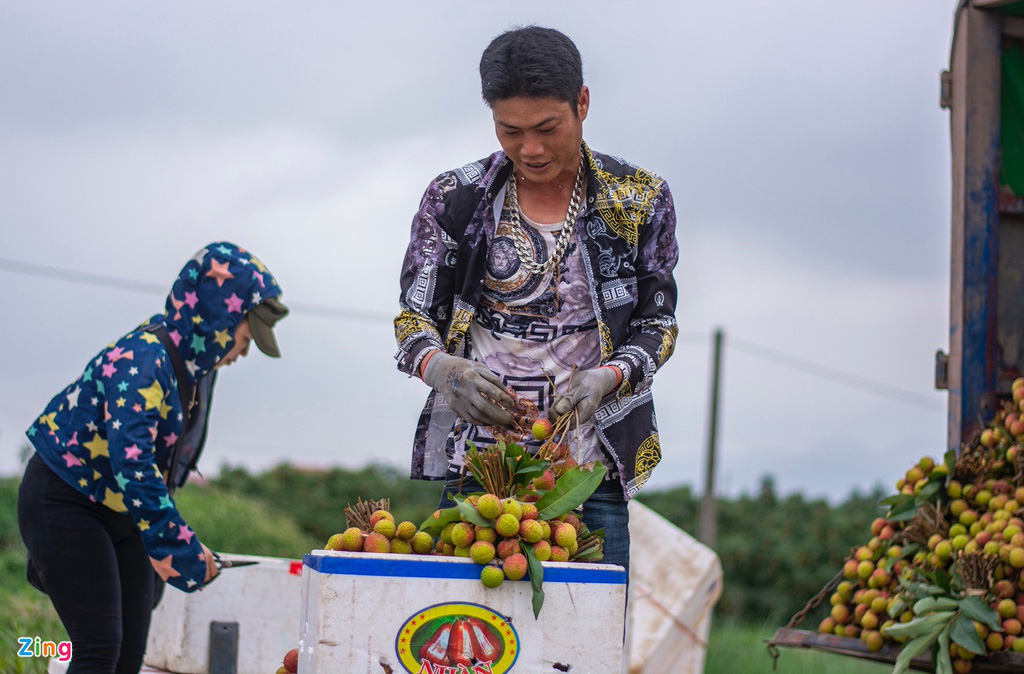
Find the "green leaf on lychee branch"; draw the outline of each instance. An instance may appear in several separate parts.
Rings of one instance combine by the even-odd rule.
[[[539,460],[533,459],[526,465],[522,465],[517,468],[515,475],[517,484],[524,485],[531,481],[534,478],[542,476],[549,466],[549,462],[545,460]]]
[[[943,594],[942,590],[934,585],[909,581],[901,577],[899,581],[902,586],[913,595],[914,599],[918,600],[930,595],[938,595]],[[918,569],[916,573],[922,573],[922,570]]]
[[[571,557],[571,561],[578,562],[598,562],[604,559],[603,551],[600,546],[595,546],[588,549],[578,549],[576,554]]]
[[[508,467],[514,476],[514,484],[524,486],[534,478],[541,476],[551,463],[545,459],[536,457],[519,445],[513,444],[508,446],[504,449]]]
[[[1003,631],[998,613],[994,610],[979,597],[975,596],[969,596],[960,600],[959,607],[963,614],[972,619],[987,625],[991,630],[999,632]]]
[[[897,597],[888,608],[887,612],[890,618],[896,618],[902,614],[908,607],[907,602],[901,597]]]
[[[944,476],[943,478],[930,481],[921,489],[916,499],[917,504],[921,504],[929,501],[939,494],[943,488]]]
[[[420,525],[419,529],[435,537],[439,536],[444,527],[451,523],[458,522],[461,520],[460,509],[457,506],[437,511],[429,517]]]
[[[966,649],[977,655],[984,655],[986,651],[985,646],[980,637],[971,619],[965,615],[961,614],[955,621],[951,635],[954,642]]]
[[[938,630],[935,634],[927,634],[916,638],[905,643],[901,649],[895,663],[893,674],[902,674],[908,670],[911,662],[914,658],[926,652],[937,639],[942,630]]]
[[[891,522],[907,520],[911,519],[917,510],[917,500],[915,495],[909,494],[899,494],[883,500],[881,503],[891,507],[885,519]]]
[[[953,626],[951,622],[941,631],[938,640],[938,648],[934,656],[936,668],[936,674],[954,674],[951,660],[950,649],[950,636]]]
[[[536,503],[539,513],[539,518],[543,520],[550,520],[571,511],[585,502],[593,493],[602,482],[607,469],[598,461],[593,471],[584,471],[574,467],[557,480],[555,488],[542,496]]]
[[[493,527],[494,523],[486,518],[470,503],[463,498],[455,497],[458,512],[462,519],[470,523],[483,527]]]
[[[897,514],[889,514],[885,519],[891,523],[911,521],[917,513],[918,507],[917,509],[916,504],[912,504],[910,509],[902,511]]]
[[[533,592],[533,598],[532,602],[535,619],[537,619],[544,603],[543,578],[543,566],[533,553],[532,546],[525,545],[521,547],[527,559],[530,580]]]
[[[949,450],[944,456],[944,463],[947,469],[947,473],[945,481],[947,486],[954,478],[956,458],[956,450]]]
[[[900,559],[905,559],[912,558],[918,551],[922,549],[922,545],[915,543],[911,543],[903,547]]]

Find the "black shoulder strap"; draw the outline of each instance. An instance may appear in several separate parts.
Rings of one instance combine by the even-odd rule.
[[[164,347],[173,368],[178,385],[178,390],[182,413],[182,425],[179,440],[172,449],[170,457],[165,470],[165,481],[169,494],[173,494],[177,486],[174,482],[172,474],[178,462],[182,445],[181,438],[185,436],[191,420],[191,413],[196,394],[196,387],[189,384],[190,380],[183,360],[165,327],[160,324],[151,324],[144,329],[155,335]]]
[[[183,417],[182,429],[188,428],[191,409],[195,396],[195,387],[189,385],[190,379],[185,364],[165,327],[158,323],[145,326],[145,331],[152,333],[158,338],[165,349],[173,368],[178,385],[178,390]]]

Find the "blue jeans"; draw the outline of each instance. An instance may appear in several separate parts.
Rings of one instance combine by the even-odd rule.
[[[630,546],[629,531],[629,514],[619,480],[614,478],[602,482],[583,506],[583,520],[590,530],[605,529],[605,536],[603,549],[604,555],[603,563],[620,565],[626,570],[628,582]],[[466,494],[485,491],[482,487],[468,471],[463,475],[456,468],[449,468],[439,505],[441,509],[452,507],[456,505],[452,498],[454,494],[462,493]]]

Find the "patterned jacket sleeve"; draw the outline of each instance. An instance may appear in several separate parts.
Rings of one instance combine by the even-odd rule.
[[[396,355],[398,369],[410,375],[417,374],[421,360],[430,351],[435,349],[446,350],[440,330],[449,317],[453,283],[455,243],[443,228],[441,222],[445,214],[444,192],[441,185],[450,177],[447,173],[434,180],[427,189],[413,219],[410,240],[404,260],[401,277],[400,313],[394,320],[395,332],[399,350]]]
[[[654,375],[673,353],[678,332],[675,314],[677,291],[673,271],[678,259],[678,245],[676,237],[676,217],[673,199],[667,183],[663,182],[653,203],[651,217],[640,230],[636,263],[637,281],[637,302],[631,317],[628,337],[612,354],[608,363],[620,367],[623,372],[623,382],[620,390],[624,393],[637,393],[652,385]]]
[[[121,489],[121,494],[108,494],[108,499],[114,498],[114,510],[127,511],[139,527],[152,564],[164,580],[181,590],[193,591],[204,583],[206,568],[199,539],[181,516],[169,494],[156,463],[156,443],[172,445],[180,432],[180,423],[173,423],[181,410],[171,365],[163,351],[155,349],[135,349],[134,360],[111,363],[118,368],[104,383],[108,396],[106,421],[110,466]],[[164,437],[159,437],[160,428],[168,429]]]

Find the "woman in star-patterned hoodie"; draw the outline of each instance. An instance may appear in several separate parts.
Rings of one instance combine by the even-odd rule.
[[[28,571],[30,581],[49,595],[74,647],[69,672],[137,672],[142,665],[157,576],[178,589],[192,592],[211,580],[217,573],[212,554],[178,512],[172,498],[173,489],[185,481],[202,445],[216,370],[247,354],[250,339],[269,356],[280,356],[271,327],[288,312],[279,299],[281,290],[275,278],[255,255],[225,241],[202,248],[183,268],[171,290],[164,311],[103,349],[87,363],[82,375],[56,395],[26,433],[36,451],[27,466],[18,499],[19,526],[29,554]]]

